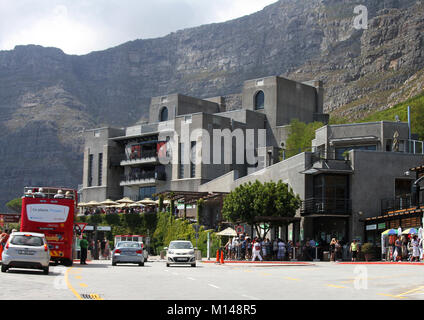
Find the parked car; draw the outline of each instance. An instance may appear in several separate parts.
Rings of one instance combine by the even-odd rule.
[[[48,275],[49,273],[50,251],[44,234],[29,232],[15,232],[11,234],[2,254],[2,262],[1,271],[4,272],[11,268],[20,268],[39,269],[43,270],[44,274]]]
[[[137,264],[140,266],[144,266],[144,262],[145,260],[142,246],[140,242],[128,241],[122,241],[118,242],[112,253],[112,265],[115,266],[119,263],[132,263]]]
[[[190,241],[177,240],[170,242],[169,247],[165,247],[164,249],[167,250],[166,259],[167,260],[166,265],[168,268],[172,264],[189,264],[193,267],[196,267],[196,262],[194,248]]]

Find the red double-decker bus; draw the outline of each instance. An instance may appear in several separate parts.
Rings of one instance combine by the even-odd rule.
[[[22,198],[21,224],[20,231],[31,232],[36,232],[45,234],[50,250],[51,260],[57,263],[70,267],[73,263],[73,251],[75,239],[74,226],[74,219],[77,207],[77,193],[74,189],[51,187],[25,187],[24,194]]]

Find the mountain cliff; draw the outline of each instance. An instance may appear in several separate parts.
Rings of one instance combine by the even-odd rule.
[[[101,126],[126,126],[148,117],[149,98],[177,92],[198,97],[207,97],[239,93],[244,80],[272,75],[280,75],[299,80],[320,79],[326,88],[325,110],[336,117],[355,119],[388,107],[422,91],[424,80],[424,5],[421,1],[405,0],[281,0],[254,14],[223,23],[212,24],[174,32],[162,38],[132,41],[113,48],[80,56],[64,54],[60,49],[39,47],[35,45],[19,46],[10,51],[0,51],[0,146],[0,209],[9,200],[20,195],[24,185],[62,185],[76,187],[82,180],[82,130]],[[368,29],[356,30],[353,26],[356,5],[365,5],[368,10]]]

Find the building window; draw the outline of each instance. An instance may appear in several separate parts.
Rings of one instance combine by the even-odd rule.
[[[102,184],[102,172],[103,158],[103,154],[101,153],[99,153],[98,166],[98,186],[101,186]]]
[[[89,155],[88,164],[88,187],[90,187],[92,186],[93,178],[93,154],[91,154]]]
[[[190,176],[191,178],[195,178],[196,172],[196,164],[194,163],[196,160],[196,141],[192,141],[191,144],[191,153],[190,170]]]
[[[168,111],[167,107],[163,107],[160,112],[160,122],[167,121],[168,119]]]
[[[255,110],[256,110],[264,109],[264,92],[262,91],[260,91],[256,93],[255,98]]]
[[[344,153],[349,151],[352,150],[365,150],[376,151],[377,149],[376,145],[369,145],[367,146],[355,146],[343,147],[339,147],[335,149],[335,159],[338,160],[344,160]]]
[[[148,187],[143,187],[139,188],[139,199],[141,200],[146,198],[150,198],[154,200],[156,200],[157,197],[155,197],[152,195],[156,193],[156,187],[154,186],[150,186]]]
[[[184,177],[184,143],[179,143],[179,162],[178,177],[179,179],[183,179]]]

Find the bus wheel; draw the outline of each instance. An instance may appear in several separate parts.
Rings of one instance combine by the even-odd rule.
[[[73,260],[69,259],[65,259],[63,262],[64,265],[68,267],[72,266],[73,264]]]

